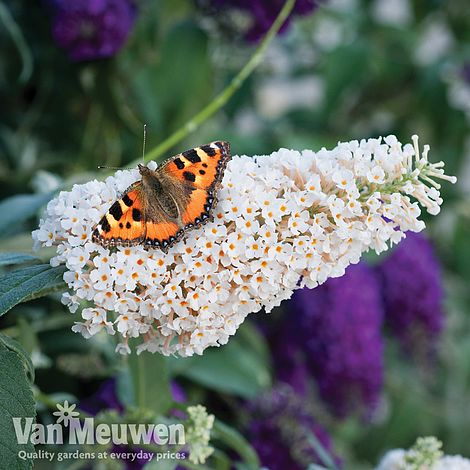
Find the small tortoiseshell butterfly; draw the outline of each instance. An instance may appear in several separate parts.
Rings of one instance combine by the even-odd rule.
[[[227,162],[231,159],[229,142],[217,141],[184,152],[170,158],[164,162],[154,171],[143,165],[138,166],[142,178],[127,189],[121,198],[113,204],[94,229],[92,233],[92,240],[105,247],[122,246],[131,246],[142,244],[146,247],[157,247],[166,252],[170,246],[177,242],[186,231],[200,226],[210,219],[211,211],[216,203],[217,194]]]

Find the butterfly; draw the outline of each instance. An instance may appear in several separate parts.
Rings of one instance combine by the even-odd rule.
[[[188,231],[202,225],[211,219],[211,212],[217,201],[217,193],[227,164],[231,157],[229,142],[216,141],[209,144],[191,149],[170,158],[157,167],[155,171],[142,164],[137,165],[142,179],[129,187],[118,201],[114,203],[93,230],[92,241],[105,247],[142,245],[146,248],[159,248],[165,252]]]

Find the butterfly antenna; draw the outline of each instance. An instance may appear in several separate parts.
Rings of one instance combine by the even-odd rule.
[[[143,129],[143,140],[142,157],[142,161],[145,166],[144,156],[145,157],[146,136],[146,124],[144,124]],[[131,170],[135,168],[125,168],[106,166],[100,165],[99,164],[98,169],[102,169],[121,170]]]
[[[144,124],[143,129],[143,140],[142,157],[142,163],[145,164],[145,155],[146,137],[147,132],[146,129],[147,124]]]
[[[135,168],[126,168],[118,167],[106,166],[100,165],[96,168],[100,169],[104,169],[119,170],[131,170]]]

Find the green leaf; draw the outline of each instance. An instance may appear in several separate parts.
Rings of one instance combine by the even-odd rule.
[[[260,464],[258,456],[256,452],[246,439],[236,430],[219,420],[215,418],[213,429],[211,433],[211,440],[216,439],[222,442],[227,446],[237,452],[243,460],[247,467],[252,470],[257,470],[260,468]]]
[[[20,55],[22,63],[22,69],[19,78],[20,82],[24,84],[30,79],[33,71],[33,61],[32,54],[20,27],[15,21],[10,12],[4,4],[0,2],[0,21],[3,25],[5,29],[9,34],[17,49]]]
[[[22,361],[30,381],[34,382],[35,371],[30,356],[20,343],[6,335],[0,332],[0,345],[9,350],[15,352],[19,356]]]
[[[3,252],[30,252],[32,243],[31,230],[24,228],[28,231],[17,232],[22,227],[15,227],[8,230],[9,233],[5,234],[5,236],[0,235],[1,239],[1,248]],[[54,255],[56,251],[56,247],[45,247],[41,249],[41,256],[43,259],[50,258]]]
[[[271,380],[267,358],[247,342],[242,340],[243,335],[241,331],[227,345],[206,350],[202,356],[194,356],[190,358],[169,358],[170,363],[173,374],[185,376],[195,382],[218,391],[234,394],[246,398],[254,398],[263,390],[270,386]]]
[[[35,415],[35,406],[32,391],[27,380],[24,367],[18,354],[8,349],[2,345],[0,348],[0,369],[2,372],[0,375],[0,452],[2,463],[2,468],[9,468],[17,470],[31,469],[33,464],[31,459],[24,460],[20,459],[18,455],[19,451],[34,452],[34,446],[29,442],[25,444],[19,444],[16,435],[12,419],[13,417],[34,419]],[[21,426],[23,430],[26,421],[22,418]]]
[[[205,95],[210,96],[212,89],[211,85],[213,77],[208,52],[208,41],[207,34],[191,21],[179,23],[169,31],[162,46],[161,53],[161,60],[159,73],[155,78],[158,89],[167,89],[169,93],[159,97],[167,108],[179,107],[187,108],[187,116],[195,109],[194,101],[201,102]],[[188,81],[188,70],[191,70],[191,79]]]
[[[271,353],[265,337],[260,331],[259,328],[251,321],[249,320],[244,322],[237,332],[238,336],[237,339],[241,341],[244,347],[251,349],[256,355],[264,361],[266,368],[269,368],[269,364],[271,359]]]
[[[341,100],[351,90],[358,87],[363,79],[367,77],[368,71],[368,60],[370,56],[369,44],[363,41],[358,40],[352,44],[339,47],[332,52],[325,63],[325,69],[324,74],[326,86],[325,104],[328,111],[336,109]]]
[[[31,322],[26,319],[26,318],[22,316],[17,319],[17,326],[19,333],[17,339],[23,346],[25,350],[30,356],[35,350],[37,351],[40,349],[39,342],[37,335],[37,332]],[[45,321],[41,321],[41,325],[44,325]]]
[[[211,461],[212,468],[215,470],[233,470],[232,460],[226,453],[218,449],[214,448],[214,450],[210,457]]]
[[[213,91],[213,73],[208,52],[208,41],[207,34],[192,22],[182,22],[172,27],[165,36],[163,43],[159,49],[159,62],[151,64],[136,73],[134,79],[135,93],[139,100],[139,104],[144,117],[144,122],[152,123],[152,129],[160,129],[162,137],[179,126],[183,122],[201,109],[211,98]],[[190,70],[190,79],[187,78]],[[153,138],[151,132],[149,138]]]
[[[46,194],[22,194],[13,196],[0,202],[0,212],[2,216],[0,220],[0,236],[7,234],[10,228],[34,216],[42,206],[46,204],[52,197],[53,193],[48,193]]]
[[[470,235],[470,226],[468,218],[460,217],[457,222],[454,234],[454,238],[452,241],[452,249],[449,249],[449,257],[452,261],[454,268],[467,282],[470,281],[470,245],[468,242]]]
[[[139,355],[134,352],[127,357],[130,370],[134,392],[135,405],[142,409],[150,410],[157,414],[163,415],[171,406],[173,402],[170,389],[169,378],[167,368],[167,361],[165,357],[159,354],[153,354],[145,352]]]
[[[308,441],[315,451],[324,465],[326,465],[328,470],[339,470],[332,457],[321,443],[313,433],[309,433],[307,437]]]
[[[4,252],[0,254],[0,266],[5,265],[12,265],[39,261],[39,259],[32,255],[27,253],[13,252]]]
[[[0,278],[0,316],[5,313],[19,303],[43,296],[66,285],[63,280],[63,275],[66,269],[65,266],[52,267],[48,264],[42,264],[27,267],[4,274]]]

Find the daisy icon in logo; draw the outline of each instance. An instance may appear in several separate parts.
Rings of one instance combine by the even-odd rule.
[[[63,426],[68,426],[71,421],[77,419],[80,414],[78,411],[74,411],[76,407],[76,404],[70,404],[66,399],[63,404],[64,405],[58,404],[56,406],[59,411],[53,412],[53,416],[57,416],[56,423],[59,424],[63,422]]]

